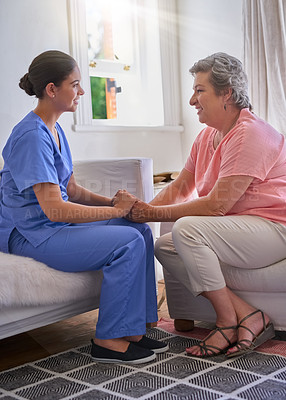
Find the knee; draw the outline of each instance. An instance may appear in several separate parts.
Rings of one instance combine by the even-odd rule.
[[[182,217],[175,222],[172,229],[172,236],[174,240],[178,239],[181,237],[186,235],[186,228],[188,228],[188,231],[192,224],[191,217]]]
[[[137,230],[135,229],[133,229],[132,241],[131,239],[131,241],[135,243],[135,246],[141,248],[145,248],[146,246],[143,234]]]
[[[141,225],[141,231],[143,236],[144,234],[144,237],[148,240],[150,240],[150,238],[153,242],[153,236],[151,227],[146,223],[142,224]]]
[[[122,242],[122,246],[119,249],[119,253],[120,255],[125,257],[125,256],[133,260],[134,265],[139,263],[142,264],[142,260],[146,257],[146,244],[144,238],[140,232],[133,228],[129,228],[125,234],[124,242]],[[123,235],[122,238],[123,240]]]
[[[153,244],[153,236],[151,227],[146,223],[139,223],[129,222],[130,224],[129,226],[138,231],[145,238],[146,242],[151,241],[152,241]]]
[[[127,248],[131,248],[135,247],[137,249],[145,248],[146,247],[143,235],[141,232],[134,227],[129,226],[125,226],[122,228],[124,229],[119,232],[120,238],[118,239],[120,244],[123,246],[127,246]]]
[[[163,240],[164,236],[162,236],[158,238],[155,243],[154,247],[154,251],[155,255],[158,260],[160,259],[160,255],[163,244],[164,238]]]
[[[156,240],[155,245],[154,252],[156,257],[163,266],[164,262],[164,258],[168,255],[172,245],[171,233],[167,234],[166,234],[160,237]]]
[[[199,228],[199,224],[201,224],[201,217],[197,216],[189,216],[187,217],[183,217],[177,220],[174,224],[172,230],[172,235],[175,246],[179,243],[180,243],[184,241],[190,241],[195,242],[200,241],[199,237],[201,236],[201,229]]]

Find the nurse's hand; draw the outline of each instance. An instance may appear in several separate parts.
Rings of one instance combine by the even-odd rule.
[[[130,197],[131,197],[136,200],[139,200],[135,196],[131,194],[127,191],[123,189],[121,189],[117,191],[117,192],[111,200],[111,204],[112,206],[116,205],[119,201],[127,195]]]
[[[137,198],[125,190],[119,190],[114,197],[113,196],[112,203],[113,207],[119,210],[119,214],[123,217],[127,215],[137,200]]]

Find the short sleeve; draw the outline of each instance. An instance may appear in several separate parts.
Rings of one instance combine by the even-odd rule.
[[[49,183],[59,184],[57,171],[55,167],[54,154],[53,145],[49,136],[45,131],[36,129],[27,132],[19,138],[17,140],[14,144],[7,161],[10,172],[19,192],[38,183],[51,182]]]
[[[242,126],[230,139],[223,144],[221,155],[221,165],[219,177],[223,177],[235,175],[245,175],[254,177],[263,181],[266,177],[273,166],[276,162],[280,154],[283,147],[283,138],[279,133],[272,134],[265,129],[258,130],[255,126],[252,126],[253,130],[248,127]]]

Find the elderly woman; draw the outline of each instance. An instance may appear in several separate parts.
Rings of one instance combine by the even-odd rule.
[[[274,336],[274,329],[269,317],[263,311],[255,309],[237,296],[227,287],[220,266],[220,261],[241,268],[259,268],[276,262],[286,257],[286,151],[285,137],[252,112],[247,91],[247,79],[240,61],[233,57],[223,53],[217,53],[195,63],[190,71],[194,77],[193,95],[190,100],[190,105],[195,107],[200,122],[207,125],[196,138],[184,168],[176,179],[156,196],[150,204],[138,202],[132,207],[131,218],[137,222],[152,221],[176,221],[171,233],[163,236],[156,242],[156,256],[168,272],[195,296],[202,295],[210,301],[216,313],[216,328],[198,345],[186,349],[189,355],[200,357],[208,357],[223,353],[230,357],[249,351]],[[189,199],[196,188],[198,198]]]

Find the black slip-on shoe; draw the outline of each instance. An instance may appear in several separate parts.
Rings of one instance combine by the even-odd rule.
[[[156,356],[154,352],[148,349],[141,348],[136,346],[132,343],[130,343],[126,352],[119,352],[108,349],[95,344],[93,340],[91,340],[92,344],[91,355],[93,359],[98,362],[109,363],[119,363],[138,364],[150,362],[156,358]]]
[[[135,345],[141,348],[148,349],[154,352],[155,353],[161,353],[166,351],[169,349],[169,345],[167,343],[155,340],[145,336],[145,334],[140,341],[136,342],[131,342]]]

